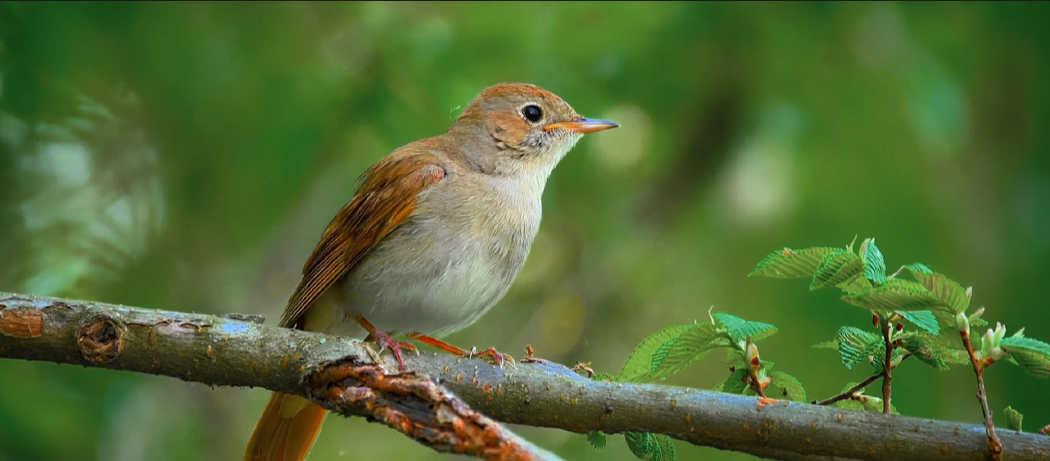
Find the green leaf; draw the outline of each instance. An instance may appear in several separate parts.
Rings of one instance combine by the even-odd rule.
[[[717,387],[716,391],[732,394],[742,394],[749,388],[745,378],[748,372],[744,367],[738,367],[730,376]]]
[[[592,447],[596,449],[600,449],[604,448],[607,444],[607,438],[605,434],[600,431],[592,431],[587,434],[587,441]]]
[[[932,271],[927,267],[919,263],[915,263],[910,265],[904,266],[911,274],[925,289],[933,294],[937,299],[941,300],[944,306],[950,309],[955,313],[965,312],[969,306],[970,300],[966,293],[967,290],[957,283],[946,276]]]
[[[947,364],[952,364],[969,365],[971,362],[968,354],[962,346],[961,339],[956,330],[954,328],[950,329],[942,330],[942,334],[937,336],[928,336],[927,339],[929,339],[934,350]]]
[[[849,370],[853,370],[858,364],[868,362],[869,358],[865,351],[871,348],[873,344],[881,344],[883,339],[877,335],[854,327],[844,326],[839,329],[837,337],[838,348],[842,362]]]
[[[664,461],[664,451],[656,434],[637,432],[625,432],[624,437],[630,450],[636,457],[644,461]]]
[[[772,278],[808,278],[813,277],[826,255],[842,251],[842,248],[820,247],[797,250],[793,250],[789,248],[774,252],[764,258],[748,276],[760,276]]]
[[[906,333],[901,336],[902,342],[901,347],[913,356],[931,367],[941,370],[948,370],[948,366],[938,353],[932,341],[930,336],[920,333],[913,333]]]
[[[1006,427],[1010,429],[1018,432],[1022,432],[1022,425],[1023,415],[1016,411],[1009,406],[1003,411],[1003,415],[1006,420]]]
[[[671,438],[667,435],[663,435],[665,447],[664,458],[669,461],[675,461],[676,457],[676,452]]]
[[[880,337],[877,341],[869,344],[863,353],[864,359],[870,364],[873,375],[881,373],[884,367],[885,359],[885,345],[884,340]],[[899,355],[899,350],[895,350],[895,355]]]
[[[826,341],[812,346],[812,348],[817,349],[829,349],[838,350],[839,344],[837,340]]]
[[[861,259],[863,260],[865,277],[874,283],[881,284],[887,281],[885,261],[881,252],[875,244],[875,238],[870,238],[863,241],[858,251]]]
[[[662,379],[684,369],[704,357],[715,348],[728,345],[724,336],[720,335],[717,327],[710,323],[700,323],[676,337],[666,341],[657,348],[652,357],[650,371],[649,380]]]
[[[788,400],[800,402],[807,402],[806,393],[800,382],[791,375],[780,371],[774,371],[769,374],[772,380],[768,387],[780,389],[782,391],[778,395]]]
[[[845,283],[864,272],[864,264],[857,255],[847,250],[840,250],[836,252],[828,254],[824,257],[820,265],[814,275],[810,286],[810,290],[816,290],[828,286],[836,286]]]
[[[668,341],[679,336],[694,327],[693,325],[679,325],[669,327],[654,333],[642,341],[629,356],[616,379],[617,382],[640,383],[647,381],[652,368],[652,359],[658,348]]]
[[[897,313],[906,319],[913,325],[935,335],[939,334],[940,330],[937,317],[930,311],[898,311]]]
[[[837,285],[837,287],[848,294],[855,294],[864,292],[870,290],[872,286],[871,282],[862,274],[860,274],[847,281]]]
[[[910,270],[913,274],[917,274],[924,275],[933,274],[933,271],[927,266],[921,263],[912,263],[914,264],[905,265],[904,268]]]
[[[861,293],[843,296],[843,300],[850,304],[867,309],[880,312],[892,312],[926,310],[944,307],[944,303],[918,283],[900,279],[891,279],[883,284]]]
[[[1013,336],[1002,339],[1001,348],[1010,355],[1024,371],[1038,378],[1050,378],[1050,345],[1041,341],[1021,336]]]
[[[715,313],[714,317],[727,331],[733,343],[738,343],[745,340],[750,337],[753,343],[772,335],[777,332],[776,326],[760,322],[746,321],[738,317],[724,313]]]
[[[615,381],[616,377],[608,373],[600,372],[596,372],[594,376],[592,377],[592,381]]]
[[[883,404],[881,399],[877,397],[866,395],[862,389],[858,394],[859,400],[848,399],[837,402],[833,405],[844,409],[865,411],[879,413],[883,413]],[[851,382],[845,385],[840,392],[845,392],[851,389],[859,383]],[[898,414],[899,413],[891,402],[891,414]]]

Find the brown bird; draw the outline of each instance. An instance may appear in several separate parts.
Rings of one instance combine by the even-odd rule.
[[[395,332],[408,333],[408,337],[459,355],[474,355],[436,339],[472,324],[503,297],[523,266],[541,220],[541,196],[551,171],[584,134],[620,126],[613,122],[583,118],[559,97],[532,84],[505,83],[486,88],[463,112],[445,134],[407,144],[374,164],[361,176],[358,190],[330,223],[304,266],[302,280],[289,300],[279,326],[353,337],[367,336],[394,354],[403,372],[401,349],[415,350],[413,345],[390,338]],[[327,414],[322,407],[297,396],[274,393],[256,426],[245,452],[245,460],[289,461],[306,459]],[[505,356],[490,348],[479,356],[489,356],[502,366]]]

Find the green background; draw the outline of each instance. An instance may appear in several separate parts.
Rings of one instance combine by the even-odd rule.
[[[525,269],[506,298],[479,322],[449,338],[454,344],[496,348],[520,357],[527,342],[544,358],[615,373],[636,343],[659,328],[706,319],[708,308],[774,324],[781,332],[762,342],[764,358],[799,378],[812,398],[826,398],[867,371],[846,371],[833,351],[810,349],[845,324],[868,326],[871,314],[839,302],[836,289],[808,293],[807,282],[746,278],[759,259],[777,248],[846,245],[855,237],[876,237],[891,269],[919,260],[974,289],[973,306],[987,306],[986,318],[1050,341],[1045,285],[1050,269],[1050,33],[1047,4],[960,3],[599,3],[228,3],[3,3],[0,14],[0,290],[62,296],[181,311],[262,313],[275,322],[324,226],[350,195],[361,170],[400,145],[445,131],[461,108],[486,86],[508,80],[532,82],[563,96],[580,114],[619,121],[623,127],[584,138],[551,176],[544,198],[544,222]],[[0,460],[237,460],[269,393],[262,390],[216,389],[157,377],[40,363],[0,360]],[[941,373],[909,361],[894,374],[894,404],[903,414],[976,423],[980,421],[972,370],[962,366]],[[333,416],[318,439],[311,460],[446,459],[383,426]],[[1050,423],[1050,385],[1005,364],[989,371],[988,384],[993,411],[1010,405],[1024,413],[1028,431]],[[601,452],[591,449],[581,434],[517,427],[522,435],[570,460],[633,460],[618,435]],[[729,373],[718,353],[667,380],[672,384],[711,389]],[[679,459],[746,460],[745,455],[677,444]]]

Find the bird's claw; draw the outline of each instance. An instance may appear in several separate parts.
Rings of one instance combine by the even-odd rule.
[[[388,349],[392,352],[399,366],[399,371],[403,372],[407,369],[404,364],[401,352],[402,349],[415,352],[418,356],[419,351],[412,343],[397,341],[390,337],[390,335],[377,329],[372,335],[373,338],[380,347],[379,354]]]

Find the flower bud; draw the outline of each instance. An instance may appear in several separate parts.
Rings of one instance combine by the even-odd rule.
[[[968,319],[964,313],[959,313],[956,317],[956,325],[958,330],[962,333],[969,334],[969,323]]]

